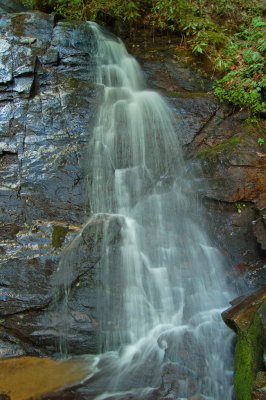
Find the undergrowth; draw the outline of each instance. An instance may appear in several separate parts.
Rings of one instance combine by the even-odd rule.
[[[211,66],[212,74],[220,79],[216,80],[215,93],[220,100],[232,103],[235,107],[248,109],[251,115],[265,113],[265,77],[266,25],[263,15],[265,11],[265,2],[261,0],[219,0],[214,1],[206,0],[23,0],[31,8],[49,12],[53,11],[66,18],[73,19],[86,19],[109,23],[116,22],[124,24],[123,26],[146,26],[155,30],[170,31],[179,36],[182,44],[187,46],[199,59],[207,59]]]

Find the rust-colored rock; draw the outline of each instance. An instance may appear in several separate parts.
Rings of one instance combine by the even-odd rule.
[[[17,358],[5,359],[0,361],[0,395],[5,396],[11,400],[32,400],[40,398],[41,396],[61,389],[62,388],[72,386],[84,380],[89,373],[89,368],[88,363],[84,358],[67,360],[63,361],[46,358],[30,357],[19,357]]]
[[[226,324],[230,327],[236,331],[241,330],[245,330],[249,328],[253,320],[254,316],[256,312],[266,299],[266,284],[261,289],[243,298],[243,295],[238,302],[237,299],[233,301],[232,307],[222,313],[222,317]]]
[[[266,192],[260,195],[258,200],[256,204],[256,208],[260,211],[262,211],[266,209]]]

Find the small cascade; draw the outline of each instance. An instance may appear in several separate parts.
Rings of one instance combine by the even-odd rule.
[[[89,199],[93,217],[109,215],[111,220],[117,219],[121,227],[119,243],[112,240],[108,217],[103,234],[102,257],[97,268],[102,288],[97,303],[101,334],[100,349],[102,353],[97,358],[97,371],[90,381],[88,387],[88,399],[181,399],[232,400],[230,342],[232,336],[221,320],[220,314],[233,294],[229,292],[225,281],[222,256],[209,240],[203,220],[196,211],[197,204],[193,182],[183,159],[175,122],[167,105],[159,94],[146,89],[142,73],[136,60],[128,54],[123,43],[94,23],[90,23],[97,45],[97,81],[101,100],[88,156]]]

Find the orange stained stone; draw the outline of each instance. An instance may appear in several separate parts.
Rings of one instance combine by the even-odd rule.
[[[80,359],[60,360],[45,358],[25,356],[0,360],[0,394],[8,395],[11,400],[32,400],[37,399],[42,395],[57,391],[64,388],[72,386],[81,382],[89,375],[89,366],[85,358]]]

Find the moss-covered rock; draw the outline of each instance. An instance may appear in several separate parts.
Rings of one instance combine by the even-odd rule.
[[[226,324],[235,331],[237,335],[237,339],[235,351],[235,367],[234,382],[235,396],[236,400],[248,400],[261,399],[264,397],[253,397],[260,391],[264,384],[261,378],[265,376],[264,354],[266,325],[265,322],[266,296],[266,286],[248,296],[237,299],[232,302],[232,307],[224,312],[222,316]]]
[[[52,245],[54,248],[58,248],[62,246],[63,243],[65,238],[68,231],[68,227],[63,225],[56,225],[53,227],[52,236]]]
[[[254,319],[248,329],[244,331],[239,330],[237,337],[237,342],[235,352],[235,369],[234,384],[236,400],[252,400],[252,393],[255,383],[256,373],[263,368],[263,326],[260,318],[256,313]]]

